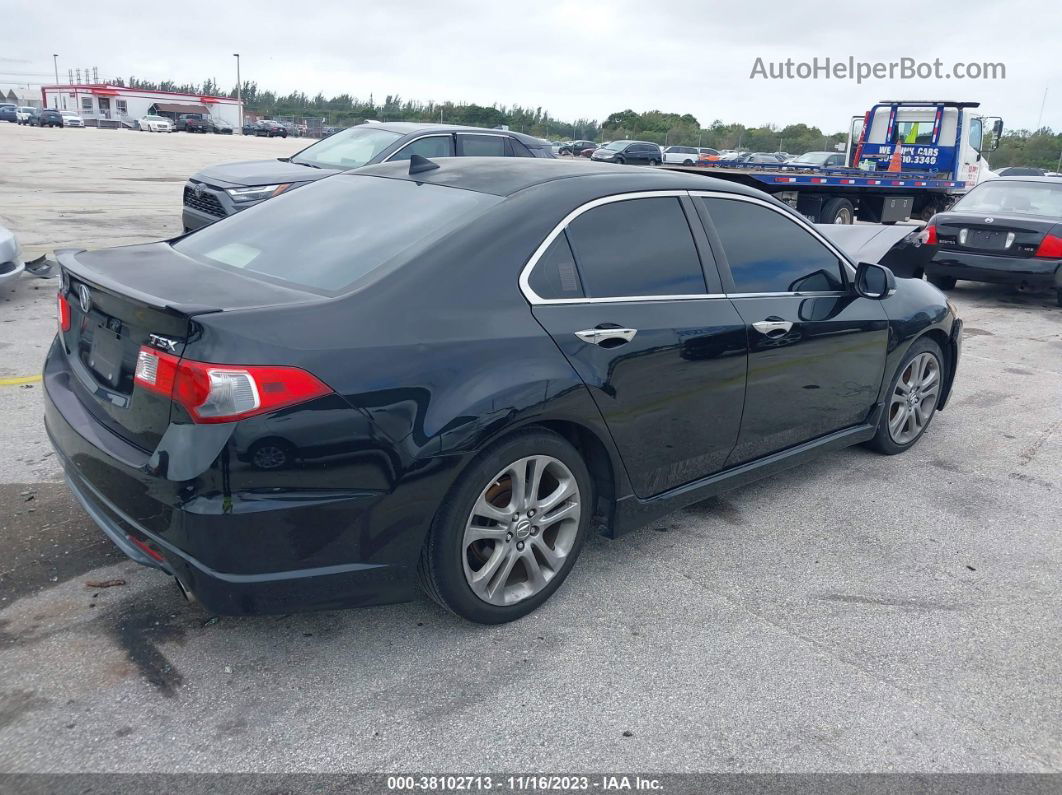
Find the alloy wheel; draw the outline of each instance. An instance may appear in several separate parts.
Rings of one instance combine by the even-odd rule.
[[[941,382],[939,360],[932,353],[924,352],[914,357],[906,366],[895,386],[890,402],[888,424],[890,437],[896,444],[905,445],[914,441],[922,432],[930,420],[938,400]]]
[[[550,456],[536,455],[519,459],[500,471],[481,492],[466,522],[462,543],[462,558],[466,582],[479,599],[494,605],[511,605],[529,598],[543,589],[562,569],[577,539],[582,506],[580,490],[575,476],[563,462]]]

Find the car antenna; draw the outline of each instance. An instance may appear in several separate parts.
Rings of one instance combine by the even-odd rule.
[[[437,163],[417,154],[412,154],[409,163],[409,169],[408,173],[412,175],[436,169],[440,167]]]

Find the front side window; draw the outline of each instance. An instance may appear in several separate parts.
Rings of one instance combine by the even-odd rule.
[[[413,154],[428,158],[445,157],[451,157],[455,154],[452,135],[439,135],[437,136],[430,136],[418,139],[405,146],[389,158],[389,160],[409,160]]]
[[[319,167],[349,169],[358,168],[365,165],[400,138],[400,134],[381,129],[373,125],[362,125],[353,127],[322,140],[312,145],[291,158],[290,162]],[[264,124],[276,123],[265,119]]]
[[[705,294],[706,287],[694,241],[679,199],[674,197],[653,197],[612,202],[587,210],[568,225],[568,233],[586,297],[628,297]]]
[[[494,195],[405,180],[352,175],[338,175],[283,194],[201,228],[172,244],[176,251],[208,265],[238,271],[250,277],[331,294],[342,291],[412,247],[427,242],[462,226],[502,200]]]
[[[839,258],[795,221],[777,211],[747,201],[701,197],[723,245],[737,293],[833,292],[843,290],[845,283]]]

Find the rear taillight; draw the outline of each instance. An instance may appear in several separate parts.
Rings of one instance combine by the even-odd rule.
[[[937,228],[932,223],[923,230],[924,238],[923,242],[927,245],[936,245],[938,242]]]
[[[144,346],[139,351],[134,379],[142,387],[171,398],[182,405],[196,423],[216,423],[233,421],[293,405],[331,393],[331,389],[311,374],[298,368],[277,366],[241,365],[234,366],[192,361]]]
[[[1062,238],[1048,233],[1041,242],[1034,255],[1035,257],[1054,258],[1062,258]]]
[[[66,332],[70,330],[71,326],[71,319],[70,306],[63,293],[57,294],[57,318],[59,327],[62,332]]]

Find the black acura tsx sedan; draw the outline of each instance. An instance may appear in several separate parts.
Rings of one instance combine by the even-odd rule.
[[[697,175],[562,160],[416,157],[328,178],[171,241],[96,251],[60,250],[59,332],[45,362],[46,425],[73,492],[99,526],[130,558],[175,576],[181,588],[216,613],[245,614],[389,603],[414,597],[418,584],[443,606],[472,621],[498,623],[524,616],[548,599],[568,575],[591,529],[616,537],[680,507],[843,446],[864,442],[890,455],[914,446],[948,398],[959,355],[961,322],[938,289],[921,280],[897,279],[880,264],[854,263],[788,207],[755,190]]]

